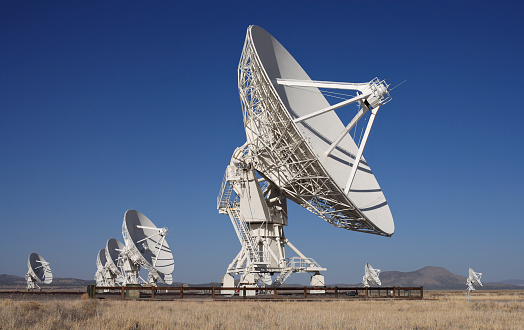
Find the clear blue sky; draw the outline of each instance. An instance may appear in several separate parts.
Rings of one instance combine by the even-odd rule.
[[[377,77],[407,82],[392,92],[393,100],[381,109],[364,153],[388,199],[396,225],[395,235],[389,238],[347,231],[331,226],[299,206],[290,205],[286,236],[301,250],[327,268],[326,283],[355,283],[361,281],[365,262],[383,270],[413,271],[428,265],[441,266],[465,277],[468,267],[484,273],[483,281],[490,282],[513,278],[524,279],[523,154],[524,27],[522,2],[434,1],[339,1],[270,1],[252,2],[220,1],[138,2],[4,1],[0,3],[0,207],[1,214],[0,273],[24,276],[28,254],[36,251],[49,261],[56,277],[93,278],[97,252],[111,236],[122,241],[121,226],[124,212],[132,207],[146,214],[156,225],[170,227],[168,240],[175,257],[174,280],[191,283],[219,281],[240,246],[228,217],[216,212],[216,198],[226,166],[234,149],[245,141],[237,83],[237,67],[247,28],[251,23],[265,28],[285,46],[314,80],[361,82]]]

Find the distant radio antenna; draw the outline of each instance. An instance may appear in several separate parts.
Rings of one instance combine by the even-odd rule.
[[[107,271],[106,274],[106,285],[114,287],[114,286],[121,285],[124,281],[124,279],[120,268],[119,267],[122,258],[121,254],[125,248],[124,244],[117,240],[112,238],[106,242],[106,246],[105,250],[107,263],[105,267]]]
[[[168,228],[157,228],[150,219],[138,211],[134,210],[129,210],[125,212],[122,230],[125,244],[124,251],[121,252],[122,259],[121,264],[123,269],[124,285],[131,284],[139,284],[139,273],[141,266],[150,272],[147,283],[156,286],[157,280],[167,284],[172,283],[172,273],[174,269],[174,262],[171,250],[165,239],[168,232]]]
[[[125,213],[122,228],[124,243],[112,238],[107,241],[105,249],[100,250],[97,259],[97,271],[95,275],[96,285],[101,286],[114,287],[119,285],[124,286],[131,284],[143,284],[155,286],[159,283],[172,284],[173,278],[174,262],[172,253],[166,240],[168,232],[167,227],[157,228],[150,219],[140,212],[135,210],[127,210]],[[142,268],[146,269],[148,273],[147,281],[142,278],[139,273]]]
[[[53,278],[51,270],[48,262],[42,257],[36,253],[31,253],[28,258],[28,271],[25,276],[27,284],[27,290],[38,288],[40,290],[42,289],[38,286],[37,282],[41,283],[48,284],[52,283]]]
[[[363,277],[363,283],[365,287],[370,287],[370,283],[375,284],[379,286],[381,286],[381,282],[379,278],[380,270],[381,269],[375,269],[368,263],[366,263],[365,268],[365,274]]]
[[[106,278],[106,264],[107,262],[105,249],[101,249],[98,254],[96,263],[97,265],[97,270],[94,278],[96,282],[96,286],[105,286],[107,285]]]
[[[466,297],[468,302],[469,300],[469,293],[474,290],[475,290],[474,285],[483,286],[480,280],[483,273],[479,273],[475,272],[472,268],[469,268],[469,274],[468,278],[466,282],[467,286],[466,291]]]

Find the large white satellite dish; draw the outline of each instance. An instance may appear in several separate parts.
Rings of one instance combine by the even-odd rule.
[[[365,287],[370,287],[370,283],[376,285],[381,286],[381,282],[379,278],[380,270],[381,269],[375,269],[368,263],[366,263],[365,268],[365,274],[363,277],[363,282],[362,282]]]
[[[123,222],[122,231],[125,243],[125,247],[122,255],[124,272],[125,272],[126,283],[134,284],[138,284],[140,266],[149,270],[153,269],[162,274],[171,274],[174,269],[174,262],[172,253],[165,239],[168,232],[168,228],[157,228],[150,219],[138,211],[134,210],[128,210],[125,214]]]
[[[313,81],[283,46],[265,30],[257,26],[249,26],[238,69],[238,83],[247,142],[234,152],[218,197],[217,207],[220,213],[229,215],[243,248],[230,265],[223,280],[224,286],[231,286],[234,274],[243,273],[239,285],[255,285],[259,281],[265,284],[271,282],[270,274],[281,273],[271,284],[279,285],[293,272],[305,272],[312,273],[311,285],[323,285],[324,279],[318,272],[324,269],[311,258],[307,258],[284,237],[283,226],[287,225],[287,199],[292,200],[337,227],[384,236],[391,236],[394,231],[393,218],[383,193],[368,164],[362,156],[370,131],[379,108],[390,100],[388,85],[376,78],[367,83],[341,83],[326,81]],[[341,102],[331,106],[319,88],[354,90],[356,94]],[[352,103],[358,103],[358,111],[352,120],[345,126],[333,110]],[[368,111],[370,117],[361,141],[358,146],[348,133]],[[291,259],[285,259],[284,245],[289,246],[299,257]]]
[[[41,289],[36,282],[41,283],[48,284],[52,283],[53,278],[52,274],[51,269],[48,262],[42,257],[36,253],[31,253],[28,258],[28,271],[25,276],[27,284],[27,289],[33,289],[37,288]]]

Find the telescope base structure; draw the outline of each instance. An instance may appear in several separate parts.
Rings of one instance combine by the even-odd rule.
[[[117,286],[116,276],[108,269],[107,268],[103,268],[96,271],[95,276],[94,278],[96,282],[96,286],[107,287],[113,287]],[[105,289],[104,292],[109,292],[109,290]]]
[[[222,280],[222,287],[228,287],[230,288],[235,287],[234,278],[231,274],[226,273],[223,277]],[[221,290],[220,293],[224,295],[234,295],[235,291],[233,290]]]
[[[150,272],[148,275],[147,279],[147,283],[152,286],[156,287],[158,286],[157,282],[160,281]]]
[[[100,269],[96,271],[95,276],[94,278],[96,282],[96,286],[106,286],[107,282],[106,284],[104,273],[103,275],[102,269],[101,271]]]
[[[124,286],[128,284],[139,284],[139,280],[140,278],[139,274],[140,268],[140,264],[134,262],[128,257],[124,255],[122,262],[123,277],[123,281],[122,285]]]
[[[106,282],[107,286],[112,287],[113,287],[117,286],[116,277],[115,277],[111,275],[110,274],[107,278],[106,276]]]
[[[312,276],[310,282],[310,286],[315,287],[324,287],[325,285],[325,281],[324,276],[318,273],[316,273],[316,274]],[[309,292],[313,294],[324,294],[325,292],[325,290],[313,290]]]
[[[28,291],[33,289],[37,289],[41,290],[41,287],[37,284],[35,279],[34,279],[29,273],[25,275],[27,285],[27,289]]]
[[[295,267],[292,266],[281,269],[272,268],[271,271],[267,270],[249,270],[245,268],[235,269],[229,269],[223,277],[222,280],[222,287],[254,288],[258,287],[262,288],[267,287],[277,287],[283,284],[286,279],[293,273],[310,273],[311,275],[309,286],[312,287],[325,287],[325,280],[324,276],[320,274],[320,271],[325,271],[325,268],[315,267],[320,270],[313,270],[311,267]],[[302,264],[306,263],[306,260],[301,260],[295,257],[290,260],[289,264]],[[234,294],[234,290],[221,290],[221,294],[230,295]],[[315,294],[325,293],[325,290],[320,289],[316,290],[311,290],[310,293]],[[240,274],[240,278],[237,284],[235,284],[234,274]],[[256,291],[246,291],[247,296],[251,296],[256,294]],[[279,275],[272,281],[271,274],[277,274]],[[307,257],[307,261],[315,261],[312,259]]]
[[[222,282],[223,287],[271,287],[280,286],[293,273],[311,273],[310,286],[325,286],[324,277],[319,272],[327,270],[320,266],[314,259],[306,257],[285,237],[283,227],[287,225],[287,200],[276,187],[262,177],[258,178],[254,169],[243,158],[245,148],[241,147],[236,150],[228,167],[226,173],[218,199],[218,207],[219,213],[228,214],[242,247],[240,251],[228,267]],[[297,254],[297,257],[286,258],[286,245]],[[234,274],[241,274],[238,284],[234,284]],[[256,290],[247,290],[246,294],[256,295]],[[232,290],[223,290],[222,294],[233,294]],[[325,290],[314,290],[313,293],[323,293]],[[274,279],[271,277],[278,274]]]

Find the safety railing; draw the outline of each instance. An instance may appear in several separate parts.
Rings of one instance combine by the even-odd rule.
[[[231,300],[239,299],[258,300],[271,300],[275,299],[290,300],[311,299],[315,300],[336,299],[424,299],[423,287],[372,287],[368,288],[362,287],[244,287],[163,287],[141,286],[101,287],[93,285],[88,285],[87,290],[89,298],[109,298],[111,297],[123,299],[157,299],[161,300],[192,299]],[[235,294],[220,294],[225,291],[230,291]],[[318,293],[320,289],[324,293]]]

